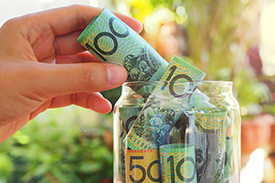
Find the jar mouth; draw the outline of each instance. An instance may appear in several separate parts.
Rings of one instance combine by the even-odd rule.
[[[187,82],[189,81],[183,82],[177,82],[177,84],[190,85],[188,84],[193,83],[197,85],[204,85],[221,86],[225,87],[228,86],[232,86],[233,84],[233,82],[231,81],[221,81],[209,80],[205,80],[203,81],[199,81]],[[144,85],[157,85],[171,83],[171,81],[128,81],[130,82],[126,82],[121,86],[130,86],[137,85],[135,86]]]

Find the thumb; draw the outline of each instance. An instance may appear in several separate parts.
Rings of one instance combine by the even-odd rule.
[[[50,64],[46,64],[40,63],[44,65],[43,66],[42,72],[36,81],[36,88],[41,95],[48,98],[51,98],[56,96],[82,92],[97,92],[106,90],[114,88],[119,86],[125,82],[127,75],[127,71],[121,66],[112,64],[98,63],[90,63],[68,64],[56,64],[54,65]]]

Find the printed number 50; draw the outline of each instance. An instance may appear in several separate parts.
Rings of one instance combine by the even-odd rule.
[[[133,160],[143,160],[143,156],[131,156],[130,159],[130,171],[134,170],[135,169],[139,169],[142,173],[142,177],[138,180],[134,179],[132,175],[130,175],[130,180],[134,183],[142,183],[146,178],[146,172],[145,168],[141,165],[135,164],[133,164]],[[159,166],[159,160],[154,160],[156,161],[151,162],[148,167],[147,170],[147,175],[149,179],[153,182],[159,182],[161,178],[160,175],[156,180],[153,176],[152,178],[151,171],[151,167],[152,169],[153,165],[158,164]]]

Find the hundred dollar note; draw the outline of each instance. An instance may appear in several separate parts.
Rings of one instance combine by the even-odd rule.
[[[100,14],[94,18],[91,22],[81,34],[77,41],[97,58],[103,62],[115,63],[121,65],[125,67],[128,73],[127,81],[155,81],[159,80],[167,66],[168,66],[168,62],[161,57],[143,38],[126,24],[114,15],[111,11],[106,8],[104,8]]]
[[[157,86],[153,91],[128,134],[125,139],[127,144],[127,147],[134,150],[149,149],[154,149],[158,147],[163,144],[174,125],[183,112],[192,109],[194,104],[199,103],[201,101],[193,100],[192,95],[196,87],[192,81],[199,81],[203,80],[205,73],[194,67],[186,62],[175,56],[174,56],[170,62],[165,72],[160,80],[163,81],[162,85]]]

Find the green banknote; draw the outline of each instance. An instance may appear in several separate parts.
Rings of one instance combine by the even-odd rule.
[[[194,132],[195,134],[195,148],[196,162],[197,182],[200,183],[207,183],[209,182],[214,183],[215,181],[214,177],[215,173],[214,167],[215,155],[214,150],[215,152],[216,139],[217,139],[215,134],[213,133],[207,133],[203,132],[197,128]]]
[[[180,143],[185,144],[189,144],[190,142],[189,143],[190,138],[190,134],[188,132],[190,128],[193,125],[190,123],[194,123],[194,124],[196,123],[192,121],[192,119],[188,113],[189,112],[183,112],[179,118],[176,122],[174,126],[170,132],[166,140],[167,144],[178,144]],[[193,142],[192,144],[194,144]]]
[[[115,63],[121,65],[125,67],[128,73],[127,81],[158,81],[162,75],[169,63],[161,57],[143,38],[126,24],[114,15],[111,11],[106,8],[104,8],[100,14],[94,18],[91,22],[81,34],[77,41],[97,58],[102,62]]]
[[[126,172],[125,167],[126,169],[125,162],[125,150],[127,149],[125,146],[124,139],[126,135],[129,131],[135,120],[137,119],[138,115],[142,108],[142,106],[123,106],[118,108],[119,115],[119,119],[121,123],[121,130],[118,131],[121,131],[120,136],[120,161],[121,165],[120,169],[122,178],[122,183],[126,183]]]
[[[119,115],[122,128],[120,136],[121,139],[124,139],[127,133],[128,133],[132,126],[134,122],[137,118],[143,106],[142,105],[140,106],[123,106],[118,108],[119,112]]]
[[[163,145],[159,147],[160,156],[162,171],[162,182],[165,183],[197,183],[196,171],[195,154],[195,149],[193,145],[185,144],[169,144],[167,145]]]
[[[158,147],[164,143],[169,133],[183,112],[192,109],[194,105],[198,105],[201,103],[200,98],[194,99],[193,100],[192,95],[196,87],[193,81],[199,81],[203,80],[205,73],[204,73],[191,65],[175,56],[174,56],[170,62],[161,79],[163,83],[155,88],[150,96],[131,129],[125,138],[126,142],[128,148],[135,150],[150,149],[154,149]]]
[[[232,159],[233,153],[232,155],[233,151],[233,137],[231,137],[227,136],[226,139],[226,151],[225,162],[224,179],[224,183],[229,183],[230,181],[231,175]]]
[[[223,108],[209,107],[201,107],[193,109],[195,116],[195,123],[198,129],[195,133],[196,133],[195,147],[196,153],[197,174],[199,183],[206,183],[211,182],[218,183],[222,183],[224,179],[225,165],[226,136],[227,110]]]

